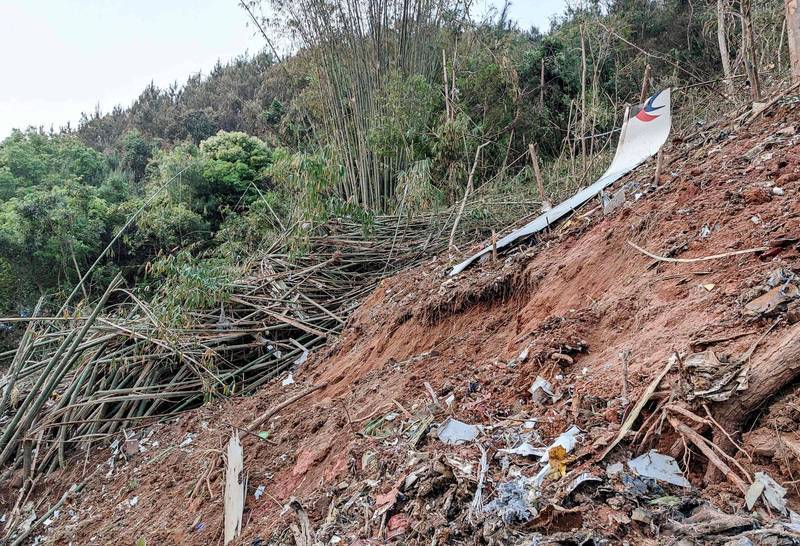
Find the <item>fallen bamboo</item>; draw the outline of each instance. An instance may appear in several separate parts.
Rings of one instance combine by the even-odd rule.
[[[41,449],[32,476],[66,463],[72,448],[85,448],[125,428],[146,426],[148,419],[160,419],[197,406],[212,398],[251,393],[303,361],[308,352],[316,350],[340,332],[350,314],[382,279],[448,249],[447,232],[453,233],[457,245],[469,244],[507,227],[532,206],[530,202],[480,199],[473,194],[456,229],[452,230],[457,207],[410,217],[393,215],[374,218],[368,227],[350,219],[333,219],[309,234],[307,253],[290,258],[290,235],[282,234],[261,255],[237,266],[241,274],[226,286],[227,295],[208,308],[185,310],[176,317],[165,313],[157,298],[147,302],[137,290],[117,289],[114,306],[80,306],[68,309],[69,318],[38,316],[26,323],[28,335],[15,351],[0,352],[0,366],[9,370],[0,407],[0,451],[8,468],[24,466],[23,438],[39,436]],[[20,403],[12,407],[10,382]],[[482,214],[468,214],[473,208]]]
[[[702,257],[694,258],[673,258],[656,255],[640,247],[631,241],[627,241],[629,245],[640,252],[658,261],[674,263],[692,263],[713,260],[740,255],[748,254],[752,253],[763,252],[769,249],[769,247],[758,247],[744,250],[734,251]]]
[[[285,401],[272,408],[254,420],[244,429],[251,433],[259,426],[288,406],[314,392],[327,386],[327,383],[322,383],[305,390],[291,397]]]

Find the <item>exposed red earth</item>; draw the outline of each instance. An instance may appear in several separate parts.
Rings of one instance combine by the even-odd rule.
[[[108,442],[86,456],[74,455],[67,469],[41,479],[33,494],[39,515],[71,485],[90,475],[81,493],[69,499],[41,535],[52,544],[222,544],[224,452],[231,433],[283,401],[314,385],[326,385],[282,410],[252,433],[242,433],[247,491],[242,535],[236,544],[294,544],[305,536],[298,523],[307,512],[314,544],[530,544],[533,536],[546,543],[658,544],[688,540],[715,543],[788,520],[759,500],[751,512],[744,505],[744,494],[669,423],[676,418],[718,444],[739,477],[763,471],[785,487],[788,508],[800,511],[800,400],[794,379],[800,364],[775,372],[783,381],[768,395],[738,412],[730,409],[769,379],[762,367],[800,344],[800,308],[791,293],[777,299],[765,282],[779,269],[800,274],[800,203],[800,109],[787,99],[744,126],[717,127],[667,147],[659,187],[652,187],[653,164],[646,164],[616,184],[640,183],[628,192],[626,204],[606,217],[595,200],[536,242],[475,265],[454,278],[447,277],[447,255],[384,281],[351,317],[340,339],[295,370],[293,385],[275,380],[255,396],[212,403],[170,422],[139,429],[110,464]],[[564,462],[566,475],[549,475],[535,497],[531,517],[502,521],[503,511],[470,510],[480,481],[482,448],[488,462],[476,507],[489,505],[501,496],[501,485],[539,473],[539,458],[505,453],[526,438],[533,447],[544,448],[574,424],[583,432]],[[726,401],[690,397],[700,381],[685,365],[689,356],[711,350],[721,370],[751,350],[749,383]],[[641,492],[625,471],[609,475],[608,467],[652,449],[676,458],[692,489],[660,483]],[[601,456],[640,397],[676,352],[681,355],[642,411],[630,434],[601,461]],[[435,428],[449,417],[484,427],[476,441],[454,447],[440,442]],[[704,403],[742,449],[721,442],[719,429],[664,409],[673,404],[707,420]],[[689,263],[655,261],[628,242],[657,255],[685,259],[764,247],[769,250]],[[534,402],[529,389],[538,375],[551,383],[554,396]],[[0,512],[8,511],[16,500],[15,479],[0,486]],[[570,490],[570,481],[585,471],[600,479]]]

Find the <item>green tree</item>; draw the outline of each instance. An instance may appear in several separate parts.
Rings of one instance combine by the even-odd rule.
[[[30,189],[38,187],[50,187],[60,184],[65,180],[71,180],[94,186],[101,184],[107,172],[107,167],[103,155],[86,146],[72,135],[49,135],[33,130],[25,132],[15,131],[0,144],[0,200],[5,200],[15,196],[20,196]]]
[[[144,178],[147,165],[150,160],[152,153],[152,148],[144,138],[138,131],[131,131],[122,136],[121,147],[121,164],[122,168],[130,172],[134,182],[139,182]]]
[[[214,227],[218,226],[227,210],[248,205],[258,196],[252,186],[265,189],[267,177],[266,171],[271,162],[271,151],[260,139],[238,132],[222,132],[202,142],[200,146],[200,157],[202,161],[202,177],[193,180],[192,194],[195,200],[193,207],[197,210],[202,210],[211,220]]]
[[[98,191],[73,181],[57,187],[31,190],[21,197],[15,197],[0,204],[0,257],[6,260],[14,269],[22,284],[31,283],[42,293],[49,289],[56,288],[63,282],[74,282],[88,263],[100,250],[109,230],[110,211],[107,203],[96,195]]]

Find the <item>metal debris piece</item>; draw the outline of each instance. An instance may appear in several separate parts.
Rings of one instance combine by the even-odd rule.
[[[777,287],[796,280],[796,275],[791,271],[785,268],[781,267],[772,270],[764,283],[770,287]]]
[[[682,487],[690,487],[691,485],[684,476],[677,463],[673,457],[661,454],[654,450],[628,461],[628,466],[632,471],[641,476],[648,477]]]
[[[746,506],[748,510],[752,511],[758,499],[762,494],[764,490],[764,483],[756,479],[750,486],[747,491],[745,495]]]
[[[439,428],[437,435],[439,440],[446,444],[455,445],[473,441],[478,437],[480,430],[477,426],[468,424],[452,418],[448,418]]]
[[[577,443],[578,437],[581,431],[577,426],[572,425],[569,429],[556,438],[548,448],[546,453],[539,459],[543,463],[547,463],[534,478],[534,483],[536,487],[540,487],[544,480],[551,472],[556,471],[563,476],[565,471],[566,461],[566,454],[572,451]],[[550,463],[550,459],[553,455],[557,455],[552,465]]]
[[[519,478],[500,484],[497,490],[497,495],[493,501],[485,505],[484,511],[488,513],[498,513],[503,522],[508,524],[516,522],[527,522],[538,514],[535,504],[536,497],[529,478],[521,476]]]
[[[761,495],[767,505],[779,511],[783,515],[787,514],[787,510],[784,498],[787,490],[779,484],[767,474],[764,472],[756,472],[754,475],[754,484],[757,482],[763,484]]]
[[[788,524],[784,524],[788,529],[796,533],[800,533],[800,515],[790,510],[789,513],[789,518],[790,520]]]
[[[534,381],[529,389],[534,403],[544,403],[545,401],[554,397],[553,388],[550,382],[538,375],[535,381]]]
[[[598,193],[657,153],[667,140],[671,127],[671,90],[667,88],[650,97],[645,104],[650,108],[658,109],[658,116],[645,123],[635,115],[623,121],[620,140],[614,158],[606,171],[597,181],[533,220],[524,226],[514,231],[452,268],[449,273],[450,277],[456,275],[482,256],[505,247],[520,239],[534,234],[548,227],[563,217],[579,208],[582,204],[598,195]]]
[[[531,457],[536,457],[540,458],[547,454],[547,449],[534,447],[527,441],[514,448],[510,449],[501,449],[497,452],[505,454]]]
[[[705,351],[689,355],[684,362],[684,367],[689,377],[694,392],[689,393],[688,399],[691,400],[696,397],[702,397],[717,402],[728,400],[737,391],[747,389],[747,367],[742,367],[741,362],[721,362],[715,352],[709,349]]]
[[[548,448],[548,452],[554,448],[560,446],[568,453],[572,451],[576,445],[581,431],[577,426],[572,425],[569,429],[557,437],[554,441]],[[541,462],[548,462],[549,456],[547,453],[542,457]]]
[[[191,433],[187,433],[185,437],[179,445],[179,448],[184,448],[188,446],[193,442],[195,437],[196,437],[196,433],[195,433],[189,432]]]
[[[583,472],[576,477],[569,483],[565,489],[565,496],[568,496],[574,492],[578,487],[584,483],[589,482],[602,482],[603,480],[589,472]]]
[[[610,195],[605,192],[601,192],[601,196],[603,208],[603,214],[607,215],[611,214],[625,203],[626,195],[625,187],[624,186]]]
[[[303,364],[307,359],[309,355],[309,350],[303,347],[303,351],[299,357],[294,360],[293,364],[298,365]]]

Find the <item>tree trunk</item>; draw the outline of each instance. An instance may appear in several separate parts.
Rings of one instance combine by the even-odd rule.
[[[758,75],[757,62],[753,32],[752,27],[752,7],[751,0],[741,0],[742,32],[742,48],[748,80],[750,84],[751,98],[752,101],[759,101],[761,98],[760,84]]]
[[[734,436],[741,432],[749,416],[767,404],[786,386],[800,377],[800,322],[789,328],[783,336],[771,344],[761,358],[752,362],[748,379],[748,388],[725,402],[713,407],[713,412],[718,423],[730,434]],[[727,453],[733,453],[734,447],[727,436],[716,430],[712,441]],[[704,480],[707,484],[715,482],[719,473],[710,463],[706,470]]]
[[[798,13],[798,0],[785,0],[785,12],[790,65],[793,83],[800,83],[800,13]]]
[[[540,65],[540,78],[539,101],[539,106],[541,111],[545,110],[544,109],[544,93],[545,77],[545,73],[544,58],[542,58]]]
[[[733,92],[733,84],[731,63],[727,40],[725,17],[725,10],[727,6],[725,0],[717,0],[717,35],[720,54],[725,80],[726,91],[732,96]]]
[[[719,423],[731,433],[740,430],[746,419],[751,413],[768,403],[783,387],[796,379],[800,374],[800,323],[796,323],[787,330],[783,337],[775,341],[758,360],[752,362],[748,382],[748,388],[725,402],[717,406],[714,413]]]

